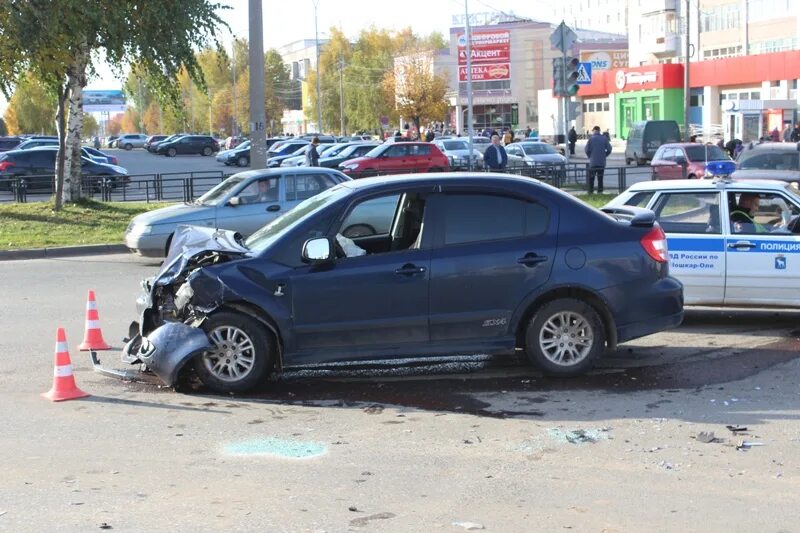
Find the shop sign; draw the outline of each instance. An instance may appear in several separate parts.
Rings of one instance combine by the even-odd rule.
[[[483,64],[472,65],[471,70],[471,77],[472,81],[482,81],[505,80],[510,79],[510,63],[486,65]],[[467,68],[464,66],[459,66],[459,81],[463,82],[467,81]]]
[[[628,50],[621,51],[607,50],[609,51],[588,50],[580,52],[580,61],[591,63],[593,71],[602,71],[628,67]]]
[[[640,89],[645,84],[657,82],[657,71],[639,72],[625,72],[620,70],[615,73],[615,84],[617,89],[621,91],[631,85],[638,85]]]
[[[471,35],[471,60],[473,64],[478,63],[501,63],[510,61],[510,31],[492,31],[490,32],[473,32]],[[467,64],[466,38],[464,34],[458,34],[458,53],[459,65],[463,66]]]

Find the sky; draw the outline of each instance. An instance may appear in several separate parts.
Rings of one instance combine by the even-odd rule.
[[[317,0],[317,16],[320,39],[324,38],[332,26],[339,27],[346,35],[355,38],[361,30],[373,25],[379,28],[400,29],[410,26],[418,34],[428,34],[436,30],[447,36],[452,25],[452,16],[463,14],[465,10],[464,0],[405,0],[385,2],[380,0]],[[276,48],[300,39],[314,39],[315,0],[263,0],[264,49]],[[467,0],[470,13],[500,11],[526,17],[536,18],[537,6],[553,0],[537,0],[525,2],[509,0]],[[231,8],[221,12],[222,17],[230,27],[230,32],[225,30],[221,38],[222,43],[231,43],[233,36],[248,37],[248,0],[217,0]],[[98,75],[89,81],[88,89],[121,89],[122,81],[106,65],[97,65]],[[0,117],[4,111],[6,104],[0,95]]]

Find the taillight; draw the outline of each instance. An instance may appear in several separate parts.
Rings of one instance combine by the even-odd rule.
[[[11,161],[0,161],[0,172],[6,171],[15,166],[15,164]]]
[[[668,260],[668,253],[666,236],[661,228],[656,226],[641,238],[640,243],[649,256],[656,261],[662,263],[666,263]]]
[[[113,156],[111,158],[111,164],[116,165],[118,165],[118,158],[117,158]]]

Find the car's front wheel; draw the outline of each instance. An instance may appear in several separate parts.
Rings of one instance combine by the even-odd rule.
[[[132,144],[128,143],[124,145],[124,149],[127,151],[133,150],[131,149],[133,148]]]
[[[167,151],[167,156],[170,157],[175,157],[177,154],[177,150],[174,148],[169,148]]]
[[[587,303],[574,299],[563,298],[551,301],[544,305],[532,318],[526,333],[526,353],[529,359],[545,373],[550,375],[567,377],[581,375],[592,367],[596,358],[604,351],[606,335],[602,321],[596,310]]]
[[[224,393],[240,393],[248,391],[263,382],[273,368],[276,349],[264,326],[254,318],[238,312],[222,311],[211,316],[202,326],[208,337],[212,347],[194,359],[194,368],[199,378],[205,385],[217,392]]]
[[[204,147],[202,150],[202,155],[205,156],[210,156],[212,153],[213,152],[211,148],[209,147]]]
[[[249,160],[248,158],[244,156],[240,156],[237,160],[237,165],[240,167],[245,167],[249,165]]]

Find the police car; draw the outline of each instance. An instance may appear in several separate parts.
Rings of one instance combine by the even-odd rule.
[[[604,210],[622,206],[637,206],[651,209],[667,236],[670,273],[684,284],[684,296],[686,305],[800,307],[800,194],[794,186],[781,181],[766,180],[740,181],[728,179],[736,166],[731,161],[708,164],[707,175],[713,174],[712,179],[657,181],[639,183],[632,186],[609,203]],[[758,205],[749,212],[741,208],[742,195],[759,197]]]

